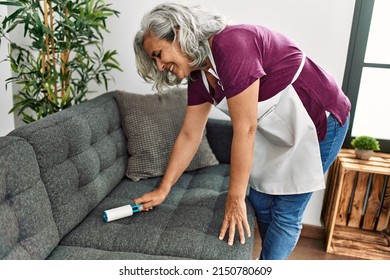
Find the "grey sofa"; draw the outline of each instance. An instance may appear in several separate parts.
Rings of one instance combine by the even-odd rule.
[[[149,212],[138,213],[130,217],[106,223],[102,219],[102,211],[130,203],[133,199],[157,187],[161,176],[133,182],[125,176],[128,155],[126,147],[126,138],[122,129],[114,92],[109,92],[93,99],[12,131],[9,135],[0,138],[0,259],[200,259],[252,259],[253,236],[243,246],[236,240],[234,247],[217,238],[222,223],[229,176],[229,154],[232,132],[231,123],[220,120],[208,120],[207,135],[209,143],[220,164],[185,173],[176,184],[164,203]],[[254,211],[247,202],[249,222],[254,236]]]

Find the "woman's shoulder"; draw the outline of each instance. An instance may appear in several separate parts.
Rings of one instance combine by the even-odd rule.
[[[238,40],[244,42],[247,40],[251,39],[251,41],[256,41],[260,40],[267,41],[290,41],[286,36],[279,32],[268,27],[262,25],[254,24],[237,24],[235,25],[227,25],[224,29],[214,36],[214,40],[221,44],[234,40]]]
[[[233,25],[228,25],[221,31],[217,34],[215,36],[223,39],[227,37],[236,36],[251,36],[255,35],[260,36],[258,35],[273,33],[273,31],[265,26],[253,24],[237,24]]]
[[[268,38],[270,33],[272,33],[272,31],[266,27],[260,25],[248,24],[238,24],[234,25],[227,25],[224,29],[214,36],[213,41],[213,48],[222,48],[226,50],[226,48],[230,48],[233,50],[239,48],[245,47],[249,47],[249,42],[257,42],[256,46],[257,45],[266,38]]]
[[[244,47],[248,42],[249,37],[253,37],[253,34],[251,30],[249,25],[228,25],[221,31],[213,37],[212,50],[216,52],[225,51],[230,49],[233,51],[238,48]]]

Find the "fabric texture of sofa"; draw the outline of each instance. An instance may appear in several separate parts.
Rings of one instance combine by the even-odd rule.
[[[207,141],[219,163],[185,172],[172,189],[165,202],[151,211],[139,213],[132,216],[107,223],[103,222],[102,211],[131,203],[135,198],[157,187],[162,176],[151,177],[135,181],[126,176],[129,157],[128,148],[129,140],[123,130],[115,92],[108,92],[88,101],[14,130],[6,136],[0,138],[0,259],[181,259],[252,259],[253,238],[247,238],[245,245],[239,244],[237,234],[234,246],[229,246],[226,241],[219,240],[218,235],[223,219],[229,176],[229,166],[232,129],[230,122],[210,119],[207,125]],[[248,201],[248,218],[254,236],[254,212]]]

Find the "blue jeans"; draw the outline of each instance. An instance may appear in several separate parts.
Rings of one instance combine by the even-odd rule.
[[[302,227],[302,217],[313,192],[293,195],[271,195],[259,192],[250,187],[249,199],[255,210],[260,234],[262,241],[262,249],[260,256],[260,260],[280,260],[287,259],[295,247],[300,235]],[[324,174],[333,162],[342,146],[349,126],[349,119],[343,127],[331,114],[328,118],[328,124],[327,133],[325,139],[319,142]]]

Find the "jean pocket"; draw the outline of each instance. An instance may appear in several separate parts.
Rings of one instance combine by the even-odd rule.
[[[294,144],[294,135],[292,127],[281,118],[274,109],[274,107],[269,110],[259,119],[258,124],[257,130],[270,142],[274,144],[279,146],[292,147]]]

